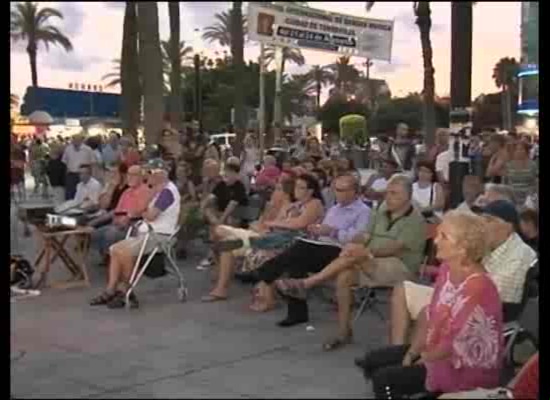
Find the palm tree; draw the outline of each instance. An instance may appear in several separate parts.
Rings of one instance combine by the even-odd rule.
[[[416,20],[415,22],[419,29],[422,51],[424,72],[423,95],[423,119],[424,123],[425,139],[427,146],[432,146],[435,142],[435,104],[434,100],[435,94],[435,80],[434,78],[435,70],[433,66],[433,54],[430,33],[432,25],[430,3],[428,0],[423,2],[413,2],[413,9]],[[368,12],[376,2],[366,2]]]
[[[235,80],[237,89],[234,93],[235,121],[235,130],[237,134],[237,139],[235,145],[235,154],[240,155],[242,145],[246,131],[246,120],[244,100],[244,92],[238,88],[244,87],[244,43],[245,39],[244,22],[244,18],[242,12],[242,2],[238,1],[234,1],[231,13],[231,52],[235,69]]]
[[[105,88],[115,87],[121,84],[121,60],[117,58],[112,60],[113,65],[113,69],[112,72],[110,72],[102,76],[101,80],[106,81],[105,84]]]
[[[19,96],[18,96],[14,94],[10,94],[10,109],[13,108],[17,108],[19,105]]]
[[[118,71],[111,74],[112,82],[114,86],[118,78],[121,88],[121,116],[124,134],[132,135],[136,140],[141,117],[142,93],[142,87],[140,73],[138,51],[138,27],[136,2],[126,2],[125,14],[123,25],[123,40],[120,60],[114,60],[115,64],[118,63]]]
[[[156,2],[137,2],[138,19],[139,41],[139,61],[140,71],[142,75],[144,106],[144,125],[146,144],[158,144],[163,123],[164,104],[163,103],[163,86],[162,57],[160,45],[158,19],[158,7]]]
[[[172,68],[170,54],[170,38],[166,41],[161,41],[164,82],[164,90],[165,94],[170,93],[170,77]],[[102,76],[101,80],[106,81],[105,86],[106,88],[119,86],[121,82],[120,77],[121,60],[117,58],[112,60],[113,66],[113,71]],[[185,46],[185,42],[181,41],[179,45],[179,52],[181,63],[181,67],[189,66],[193,59],[189,54],[193,52],[193,48],[190,46]],[[180,75],[184,74],[184,69],[180,71]]]
[[[355,92],[355,86],[360,76],[360,74],[353,64],[350,64],[350,56],[342,56],[337,59],[336,63],[327,66],[330,72],[329,78],[329,82],[335,85],[335,89],[339,94],[344,95],[350,94]]]
[[[502,90],[501,96],[502,112],[502,119],[505,130],[512,130],[512,95],[517,92],[517,81],[516,77],[519,69],[519,65],[515,58],[510,58],[506,57],[499,60],[499,62],[494,67],[492,76],[495,81],[496,86]]]
[[[165,46],[163,42],[161,48],[170,60],[170,112],[171,116],[170,120],[173,127],[179,130],[181,126],[182,108],[183,103],[181,96],[182,92],[181,83],[181,65],[187,52],[188,53],[193,50],[189,47],[185,48],[185,44],[180,42],[180,17],[179,2],[168,2],[169,9],[170,31],[170,35],[169,46]]]
[[[331,72],[324,66],[314,65],[308,74],[309,79],[314,85],[316,93],[316,105],[318,110],[321,108],[320,99],[322,87],[329,83],[331,78]]]
[[[276,67],[276,83],[273,119],[275,140],[277,140],[280,135],[280,131],[282,127],[283,120],[282,107],[282,86],[285,64],[287,60],[301,66],[306,62],[300,50],[296,48],[284,47],[280,49],[272,45],[265,45],[264,60],[267,66],[268,65],[275,60],[277,51],[281,51],[282,55],[281,65]]]
[[[193,60],[193,55],[192,57],[193,50],[193,46],[186,46],[184,41],[180,41],[178,48],[175,53],[179,53],[179,60],[180,70],[182,70],[181,66],[182,67],[188,66],[192,66]],[[161,47],[163,63],[163,71],[165,76],[169,77],[171,73],[172,68],[171,61],[172,60],[170,47],[170,43],[171,37],[165,41],[161,41]]]
[[[309,73],[307,74],[292,75],[282,86],[282,114],[286,120],[291,120],[293,114],[294,115],[301,117],[308,114],[310,110],[309,107],[316,93],[315,83],[311,81]]]
[[[23,40],[27,40],[27,52],[29,56],[31,70],[32,86],[37,88],[38,84],[37,63],[37,56],[38,46],[41,42],[48,52],[50,45],[59,45],[67,52],[72,51],[73,48],[70,40],[56,27],[48,23],[51,17],[63,19],[62,13],[56,9],[47,7],[39,9],[38,3],[25,2],[20,3],[16,3],[14,7],[10,12],[10,37],[15,42]]]
[[[221,47],[231,46],[231,11],[223,11],[225,12],[215,14],[215,18],[218,22],[213,25],[204,28],[204,32],[202,36],[203,39],[211,43],[217,42]],[[243,35],[246,36],[247,32],[247,27],[246,16],[242,16],[242,25]]]

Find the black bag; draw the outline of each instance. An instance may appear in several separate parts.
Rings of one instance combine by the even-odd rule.
[[[34,269],[30,263],[25,259],[18,255],[10,256],[10,286],[16,286],[22,289],[28,289],[32,288],[32,277],[34,273]]]
[[[164,254],[160,253],[156,253],[151,260],[151,261],[144,273],[147,277],[152,278],[158,278],[163,276],[167,274],[165,267],[165,259]],[[145,263],[148,258],[148,255],[144,255],[142,258],[140,268],[144,268],[143,267]]]

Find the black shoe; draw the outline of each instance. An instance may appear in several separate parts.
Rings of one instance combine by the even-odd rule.
[[[182,248],[183,249],[178,249],[176,252],[176,258],[179,260],[185,260],[187,257],[187,252],[186,250]]]
[[[354,363],[356,366],[362,370],[365,370],[367,365],[364,358],[355,358]]]
[[[295,317],[293,318],[288,317],[276,324],[280,327],[291,327],[299,324],[306,323],[310,320],[309,319],[308,317],[303,317],[297,318]]]
[[[260,279],[256,271],[250,271],[252,272],[247,272],[235,273],[235,278],[243,283],[247,283],[254,284],[259,283]]]

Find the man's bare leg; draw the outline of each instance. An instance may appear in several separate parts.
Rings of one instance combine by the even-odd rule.
[[[336,293],[338,308],[338,335],[342,338],[346,338],[352,334],[351,313],[352,315],[353,296],[351,288],[357,281],[357,271],[349,269],[338,274],[336,281]]]
[[[234,265],[234,258],[232,252],[222,252],[219,257],[219,261],[218,276],[217,283],[215,287],[210,293],[210,295],[218,297],[227,297],[228,290]]]
[[[303,281],[305,289],[309,289],[329,280],[333,279],[338,276],[343,272],[352,268],[353,266],[362,261],[360,258],[352,257],[339,257],[333,261],[322,270],[319,272],[307,278]]]
[[[411,323],[411,317],[408,311],[407,307],[404,284],[400,283],[395,286],[392,292],[391,301],[390,324],[390,345],[401,345],[405,344]]]

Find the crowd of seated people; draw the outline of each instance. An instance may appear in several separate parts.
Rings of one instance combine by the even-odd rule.
[[[277,324],[282,328],[309,322],[307,290],[333,281],[338,312],[337,332],[321,346],[327,351],[339,349],[352,341],[353,289],[358,286],[393,288],[391,298],[389,347],[373,351],[357,361],[367,377],[373,380],[375,395],[381,398],[398,397],[424,391],[436,394],[497,386],[502,350],[502,323],[518,318],[526,273],[537,259],[538,237],[538,188],[516,176],[515,187],[507,177],[512,168],[533,170],[522,161],[521,154],[513,158],[506,147],[498,148],[496,138],[486,177],[468,174],[463,181],[463,203],[455,210],[448,210],[447,180],[442,181],[441,156],[438,164],[420,159],[413,162],[414,178],[400,170],[399,165],[392,157],[381,158],[380,171],[362,185],[360,176],[349,159],[324,156],[313,143],[301,159],[292,158],[278,166],[274,158],[266,156],[263,165],[253,173],[250,159],[229,157],[222,166],[218,160],[205,158],[201,176],[195,177],[190,163],[177,163],[175,182],[170,182],[165,167],[153,167],[145,184],[138,178],[142,173],[139,166],[130,167],[125,180],[118,170],[93,205],[104,209],[111,222],[98,228],[94,235],[102,254],[109,253],[109,275],[106,290],[91,301],[93,305],[107,304],[111,308],[122,307],[133,266],[143,240],[144,230],[128,240],[123,238],[132,217],[143,217],[161,235],[170,236],[178,225],[189,226],[191,213],[209,227],[210,255],[199,264],[203,268],[212,267],[213,288],[201,298],[206,303],[229,299],[232,279],[254,284],[251,310],[261,312],[275,310],[279,296],[288,304],[286,317]],[[438,269],[433,287],[420,284],[420,271],[426,252],[429,226],[437,226],[435,240]],[[269,188],[269,200],[257,221],[245,221],[238,211],[248,205],[250,196]],[[183,245],[192,237],[181,234],[177,246]],[[482,354],[472,354],[472,347],[483,346]],[[138,307],[137,297],[132,293],[130,306]]]

